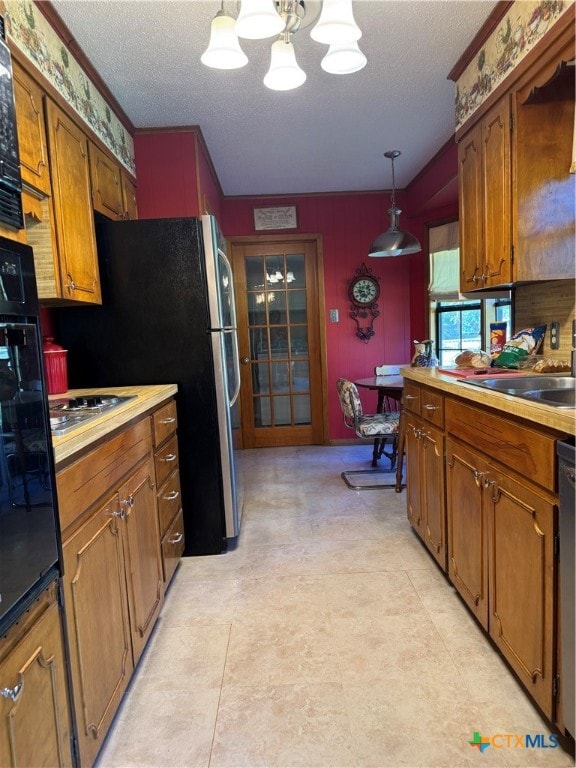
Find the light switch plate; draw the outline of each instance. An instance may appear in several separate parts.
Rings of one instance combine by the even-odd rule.
[[[330,321],[332,323],[338,323],[339,321],[339,313],[338,309],[332,309],[329,311]]]

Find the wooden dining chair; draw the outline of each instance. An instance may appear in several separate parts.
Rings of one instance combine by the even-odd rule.
[[[346,427],[354,431],[357,437],[367,441],[391,439],[396,443],[399,425],[399,413],[364,414],[358,390],[354,383],[341,377],[337,382],[337,389]],[[361,470],[348,470],[341,473],[341,477],[349,488],[359,490],[396,487],[396,482],[361,485],[352,482],[349,478],[353,476],[390,474],[393,470],[393,465],[388,469],[376,468]]]

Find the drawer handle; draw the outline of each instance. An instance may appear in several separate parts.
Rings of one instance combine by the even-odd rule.
[[[0,689],[0,695],[4,698],[10,698],[14,703],[17,700],[22,690],[23,684],[19,683],[12,688],[6,688]]]
[[[125,512],[123,507],[121,507],[117,510],[115,510],[109,513],[109,516],[118,518],[122,520],[125,518]]]
[[[183,540],[183,534],[181,533],[177,533],[174,537],[168,540],[168,543],[172,544],[176,544]]]
[[[176,422],[176,418],[174,417],[170,417],[160,421],[161,424],[171,424]]]
[[[404,397],[407,400],[413,400],[417,399],[417,396],[409,395],[410,394],[405,394]]]
[[[179,491],[173,490],[168,494],[164,496],[163,497],[164,500],[170,501],[175,499],[179,497],[180,494]]]
[[[438,409],[438,406],[436,406],[429,404],[425,404],[424,407],[425,409],[430,411],[434,411]]]
[[[168,462],[172,462],[176,460],[178,455],[174,454],[168,454],[164,457],[159,457],[161,461]]]

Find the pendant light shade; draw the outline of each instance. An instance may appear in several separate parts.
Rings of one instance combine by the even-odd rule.
[[[297,63],[293,46],[289,39],[285,39],[283,35],[281,38],[274,42],[271,48],[271,61],[269,70],[264,79],[265,86],[273,90],[284,91],[296,88],[303,84],[306,79],[306,73],[301,69]]]
[[[350,74],[360,70],[367,64],[367,59],[358,46],[357,42],[353,42],[337,43],[333,43],[320,63],[323,70],[331,74]]]
[[[352,9],[352,0],[324,0],[319,20],[310,33],[313,40],[329,45],[334,43],[353,42],[361,38],[362,32],[355,22]]]
[[[241,68],[247,64],[248,59],[241,48],[234,28],[235,20],[221,8],[214,18],[211,24],[211,33],[208,47],[201,57],[201,62],[206,66],[224,70]]]
[[[278,13],[276,7],[274,0],[242,0],[238,17],[235,24],[235,32],[240,37],[248,39],[263,39],[278,35],[284,30],[285,22]]]
[[[384,152],[384,156],[392,160],[392,186],[391,205],[388,211],[390,218],[390,226],[388,230],[377,237],[373,242],[369,250],[369,257],[392,257],[416,253],[422,250],[420,243],[417,238],[408,232],[405,232],[399,229],[399,216],[402,211],[396,207],[395,200],[395,188],[394,159],[401,154],[398,150]]]

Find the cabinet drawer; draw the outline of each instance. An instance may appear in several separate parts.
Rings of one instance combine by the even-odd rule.
[[[181,497],[179,475],[179,471],[177,470],[171,474],[166,482],[161,487],[158,493],[158,510],[161,536],[163,536],[181,507]]]
[[[420,413],[423,418],[437,426],[443,428],[444,426],[444,397],[439,393],[422,387],[420,397]]]
[[[162,447],[155,455],[155,465],[157,486],[160,487],[165,481],[170,473],[177,468],[178,462],[178,457],[177,436],[173,435]]]
[[[152,453],[152,445],[149,419],[143,419],[132,427],[107,441],[57,473],[56,479],[60,524],[64,532],[79,516],[119,482],[123,477],[145,457]]]
[[[403,397],[403,404],[405,408],[418,415],[421,413],[421,389],[418,385],[410,381],[404,380]]]
[[[550,490],[555,491],[555,436],[549,433],[526,427],[475,407],[447,398],[445,403],[446,419],[446,430],[488,456],[495,458],[498,462],[518,471],[522,476]]]
[[[183,515],[182,509],[180,511],[162,540],[162,553],[164,573],[164,580],[166,584],[170,581],[184,551],[185,542],[184,538]]]
[[[152,415],[153,433],[154,445],[157,447],[177,429],[177,419],[176,404],[173,399],[164,406],[159,409]]]

